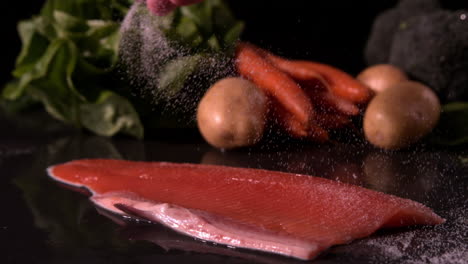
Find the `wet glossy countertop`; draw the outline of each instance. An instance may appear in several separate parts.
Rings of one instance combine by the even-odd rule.
[[[370,237],[331,248],[313,263],[462,263],[468,259],[468,194],[468,150],[455,150],[433,149],[420,146],[410,150],[397,152],[383,152],[362,144],[330,144],[317,146],[298,142],[289,142],[273,147],[270,143],[251,149],[223,152],[210,147],[197,136],[189,132],[178,133],[177,137],[160,136],[153,140],[141,141],[120,137],[112,139],[85,134],[63,126],[40,112],[18,116],[7,116],[1,113],[0,146],[0,196],[2,200],[2,211],[0,221],[0,243],[6,263],[217,263],[305,263],[296,260],[243,250],[235,250],[204,243],[182,236],[156,225],[122,227],[98,213],[85,196],[62,188],[48,178],[45,170],[49,165],[81,158],[110,158],[136,160],[202,163],[267,169],[314,175],[358,185],[415,200],[428,206],[448,221],[444,224],[436,227],[416,227],[380,231]]]

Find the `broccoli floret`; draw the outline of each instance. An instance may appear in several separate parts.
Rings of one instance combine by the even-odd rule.
[[[468,99],[468,10],[461,10],[457,11],[438,11],[428,14],[418,16],[408,19],[406,23],[401,25],[394,36],[390,54],[389,63],[393,64],[400,67],[409,74],[409,76],[426,84],[436,91],[442,101],[464,100]]]
[[[388,63],[391,48],[394,36],[400,26],[405,23],[405,20],[415,16],[432,12],[441,8],[438,0],[401,0],[397,6],[384,12],[377,17],[372,28],[365,52],[365,56],[366,60],[369,65],[384,63]]]
[[[369,65],[384,63],[389,63],[401,68],[413,79],[418,80],[426,84],[436,91],[442,102],[447,102],[459,100],[468,100],[468,10],[445,10],[440,6],[440,2],[436,0],[403,0],[394,8],[389,10],[378,16],[374,23],[373,28],[365,52],[366,59]]]

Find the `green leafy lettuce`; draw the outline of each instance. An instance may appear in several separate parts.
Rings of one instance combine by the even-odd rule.
[[[22,43],[22,49],[16,60],[16,67],[12,73],[15,79],[4,87],[2,94],[3,99],[11,106],[16,102],[33,101],[41,103],[45,106],[46,111],[56,118],[68,123],[91,130],[97,134],[110,136],[120,132],[139,138],[143,138],[143,127],[138,115],[129,100],[119,95],[111,82],[112,68],[117,59],[118,51],[120,21],[126,13],[131,1],[127,0],[49,0],[44,5],[39,15],[18,24],[18,30]]]
[[[221,50],[232,48],[242,32],[245,24],[235,18],[225,3],[221,0],[206,0],[196,5],[185,6],[175,10],[171,15],[165,17],[160,26],[168,37],[184,45],[193,49],[213,51],[223,51]]]

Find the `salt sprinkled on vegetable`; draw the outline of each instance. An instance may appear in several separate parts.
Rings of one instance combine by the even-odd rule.
[[[119,56],[120,58],[119,69],[128,81],[134,94],[154,106],[158,105],[157,111],[163,111],[163,114],[188,115],[193,119],[196,107],[201,97],[208,87],[217,80],[227,76],[233,75],[233,69],[232,62],[221,43],[215,49],[207,43],[211,40],[199,39],[205,37],[200,32],[190,35],[192,42],[188,43],[185,35],[190,27],[183,22],[178,16],[183,16],[183,11],[177,10],[166,16],[161,17],[150,14],[145,5],[137,2],[131,8],[121,25],[122,38],[120,44]],[[213,32],[213,38],[218,37]],[[182,7],[186,9],[193,7]]]

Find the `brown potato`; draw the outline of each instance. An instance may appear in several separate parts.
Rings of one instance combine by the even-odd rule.
[[[437,123],[440,115],[441,107],[438,99],[435,93],[429,88],[421,83],[411,81],[407,81],[398,84],[382,92],[373,98],[365,112],[364,119],[364,130],[366,138],[375,146],[386,149],[397,149],[405,147],[417,141],[431,131]]]
[[[366,85],[376,93],[379,93],[401,82],[409,80],[407,76],[401,69],[389,64],[378,64],[367,68],[358,75],[357,79]]]
[[[255,86],[252,82],[241,78],[227,78],[219,81],[212,86],[206,93],[199,104],[197,114],[197,121],[199,130],[207,142],[216,147],[226,149],[240,147],[250,146],[258,142],[262,137],[266,122],[267,102],[267,98],[262,91]]]

